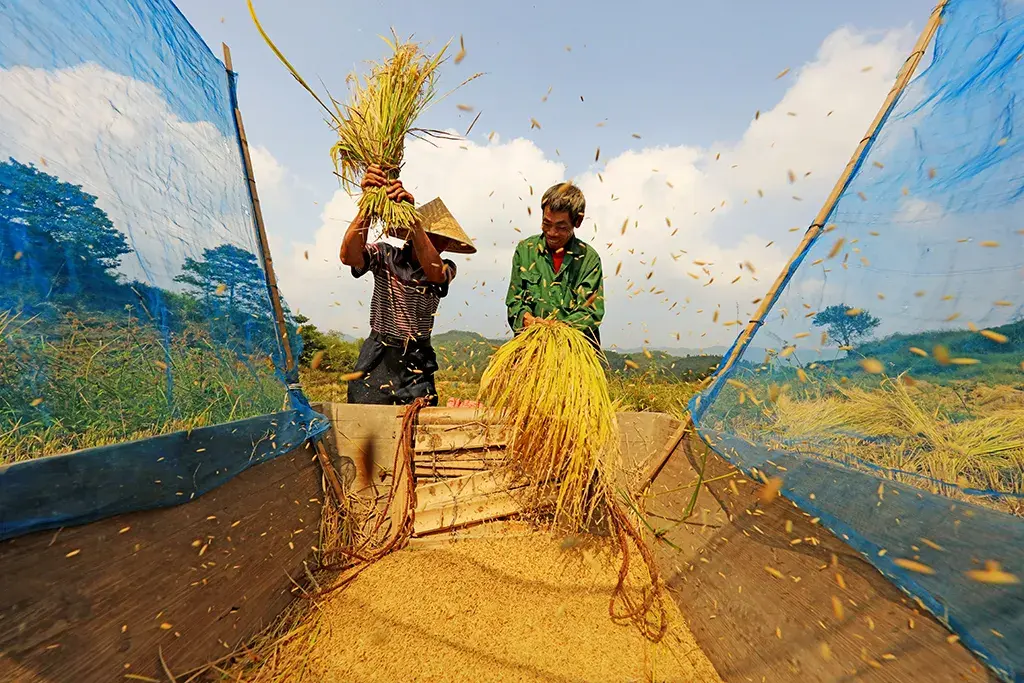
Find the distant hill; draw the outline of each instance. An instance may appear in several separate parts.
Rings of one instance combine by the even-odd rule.
[[[660,351],[650,351],[648,355],[639,350],[633,353],[604,350],[613,374],[638,375],[651,374],[665,379],[694,380],[703,378],[712,372],[721,360],[721,355],[694,354],[689,357],[681,357]],[[453,379],[477,380],[485,368],[494,350],[507,340],[489,339],[473,332],[461,331],[450,331],[433,335],[433,344],[442,372]]]
[[[1024,320],[986,329],[1003,336],[1005,340],[994,340],[972,330],[930,331],[912,334],[897,334],[859,345],[852,354],[831,364],[834,369],[844,372],[855,372],[858,360],[863,357],[875,358],[883,363],[887,373],[893,374],[906,371],[921,379],[938,378],[959,379],[986,378],[991,381],[1007,382],[1015,385],[1021,383],[1021,355],[1024,350]],[[934,353],[936,345],[944,346],[951,357],[976,360],[978,364],[964,365],[956,363],[941,365],[935,362]],[[923,357],[910,351],[912,347],[929,354]]]
[[[684,358],[690,356],[714,356],[723,357],[731,346],[723,345],[712,345],[705,347],[689,347],[655,346],[647,347],[650,352],[658,351],[679,358]],[[746,351],[748,358],[763,358],[766,352],[765,348],[753,346]],[[643,347],[629,347],[627,348],[614,348],[615,352],[626,354],[634,354],[643,352]]]

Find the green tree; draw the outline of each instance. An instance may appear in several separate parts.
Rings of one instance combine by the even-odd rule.
[[[852,348],[853,344],[868,337],[876,327],[880,324],[880,320],[864,310],[851,308],[845,304],[836,304],[828,307],[816,314],[812,321],[815,326],[825,328],[829,339],[848,350]]]
[[[313,324],[309,322],[311,320],[299,312],[292,317],[292,321],[298,325],[298,333],[302,341],[302,349],[298,359],[300,365],[304,367],[309,367],[313,357],[317,352],[326,350],[326,345],[323,333]]]
[[[256,256],[250,252],[231,244],[224,244],[217,247],[205,249],[201,259],[186,257],[181,273],[173,279],[177,282],[191,286],[208,303],[215,298],[226,304],[230,312],[239,311],[258,316],[272,315],[264,272]]]
[[[132,252],[123,233],[115,228],[106,213],[95,204],[97,198],[75,185],[10,158],[7,162],[0,162],[0,274],[9,287],[19,284],[30,284],[43,296],[53,293],[103,289],[117,283],[116,269],[122,256]]]
[[[260,352],[273,356],[279,367],[283,367],[275,317],[270,302],[264,272],[255,254],[234,245],[223,244],[214,248],[204,249],[201,258],[186,257],[180,273],[173,280],[186,286],[186,292],[200,300],[198,311],[212,334],[222,343],[240,343],[247,353]]]
[[[315,355],[321,353],[318,369],[334,372],[350,372],[355,365],[361,347],[360,343],[342,339],[341,334],[334,331],[323,332],[310,322],[309,318],[300,313],[293,316],[292,320],[299,325],[298,333],[302,341],[302,351],[298,358],[300,366],[310,368]]]

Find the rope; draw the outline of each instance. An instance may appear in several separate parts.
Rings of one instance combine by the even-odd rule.
[[[639,530],[629,519],[622,507],[609,496],[608,501],[612,528],[618,542],[622,558],[617,583],[609,602],[609,613],[612,619],[618,623],[632,622],[638,627],[646,638],[655,643],[661,642],[669,626],[664,599],[664,591],[659,571],[652,552],[641,536]],[[638,550],[647,568],[651,585],[642,589],[639,604],[629,593],[626,587],[629,573],[631,555],[630,540]],[[623,610],[616,609],[621,602]]]
[[[304,594],[307,599],[317,599],[346,586],[370,565],[391,553],[406,546],[413,530],[416,502],[414,475],[414,438],[419,412],[429,404],[423,397],[416,399],[408,408],[403,418],[400,438],[396,453],[392,484],[385,505],[385,511],[391,514],[378,514],[374,526],[359,545],[353,549],[337,548],[332,551],[346,556],[347,560],[321,565],[322,569],[339,569],[345,571],[334,586],[314,593]],[[378,540],[386,519],[390,519],[391,524],[383,540]]]

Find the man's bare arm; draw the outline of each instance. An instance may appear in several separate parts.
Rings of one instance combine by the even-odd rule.
[[[365,252],[367,246],[367,234],[370,230],[370,222],[360,211],[345,230],[345,237],[341,242],[341,262],[358,270],[367,266]]]
[[[365,268],[365,249],[370,220],[360,212],[352,221],[343,239],[339,254],[341,262],[345,265],[358,269]],[[382,187],[389,183],[380,167],[371,165],[367,169],[361,182],[361,187],[364,192],[373,187]]]
[[[439,254],[420,224],[418,222],[411,230],[411,239],[414,251],[428,281],[432,283],[441,284],[445,282],[447,278],[446,267]]]
[[[352,221],[344,236],[340,250],[340,259],[343,264],[360,270],[365,267],[365,249],[370,221],[360,212]]]

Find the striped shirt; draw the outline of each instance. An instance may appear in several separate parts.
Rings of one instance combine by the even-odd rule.
[[[384,242],[379,242],[365,245],[363,269],[352,268],[353,277],[359,278],[368,272],[373,272],[374,284],[370,314],[370,328],[379,334],[404,340],[429,340],[440,299],[447,296],[450,283],[456,274],[456,267],[453,261],[445,259],[447,281],[440,284],[429,282],[415,256],[411,242],[400,248]]]

